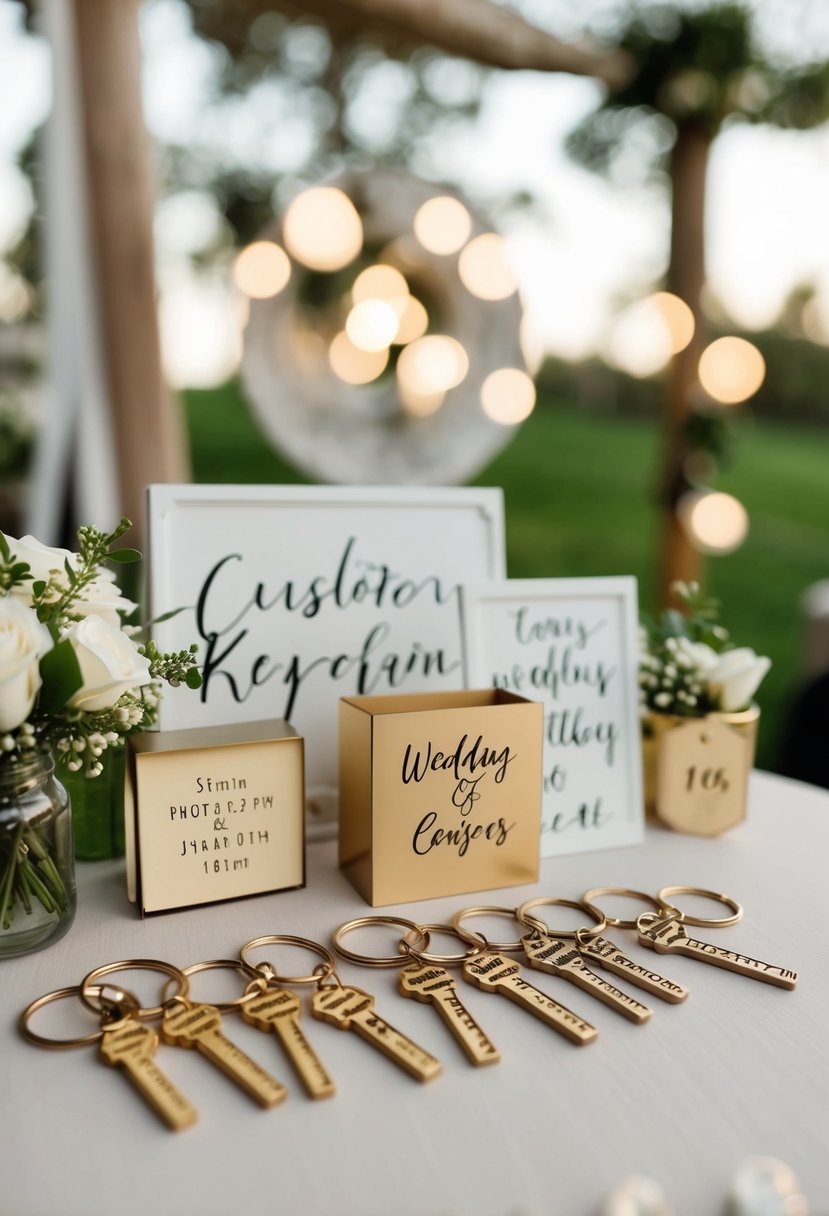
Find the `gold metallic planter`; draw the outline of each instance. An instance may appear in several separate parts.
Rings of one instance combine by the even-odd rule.
[[[713,713],[697,719],[653,712],[642,723],[643,769],[646,819],[695,835],[717,836],[745,819],[748,775],[753,765],[760,712],[759,707],[753,706],[747,710],[735,713]]]

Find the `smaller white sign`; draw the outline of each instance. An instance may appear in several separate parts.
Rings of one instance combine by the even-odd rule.
[[[544,727],[541,850],[544,857],[639,843],[644,832],[641,748],[638,706],[637,585],[634,577],[510,580],[462,587],[465,674],[468,687],[492,685],[544,703]]]

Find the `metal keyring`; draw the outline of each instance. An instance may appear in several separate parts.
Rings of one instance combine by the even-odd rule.
[[[461,939],[473,945],[478,944],[481,935],[462,928],[462,921],[470,916],[489,915],[503,916],[512,919],[518,919],[516,909],[512,909],[501,906],[482,906],[469,907],[456,913],[452,920],[453,929]],[[503,953],[515,953],[523,950],[522,941],[519,939],[513,942],[502,943],[494,942],[488,942],[488,949],[494,952]]]
[[[264,976],[259,976],[255,970],[239,959],[233,960],[218,959],[201,962],[181,969],[182,976],[189,977],[202,971],[214,969],[231,969],[244,975],[248,981],[260,984],[263,988],[267,982]],[[205,1002],[222,1013],[231,1012],[239,1009],[252,999],[255,993],[249,990],[251,983],[247,983],[244,994],[237,998],[232,998],[222,1001],[209,1001]],[[172,981],[171,979],[165,986],[163,994],[166,1003],[182,999],[180,994],[175,994],[170,997],[166,997],[166,991]]]
[[[553,897],[541,896],[526,901],[517,909],[516,914],[520,922],[534,929],[538,929],[539,924],[543,925],[543,932],[556,939],[578,941],[578,933],[587,933],[595,937],[602,933],[607,926],[608,922],[604,914],[590,907],[586,902]],[[537,918],[528,917],[529,909],[540,906],[552,906],[567,907],[578,911],[585,912],[597,922],[593,927],[581,927],[576,930],[561,930],[553,928]]]
[[[401,939],[400,948],[405,954],[421,963],[445,967],[463,964],[468,959],[476,957],[483,952],[492,949],[486,937],[482,934],[469,934],[477,938],[477,942],[471,944],[469,949],[463,953],[451,955],[439,955],[420,948],[408,940],[412,932],[419,931],[428,944],[432,933],[440,933],[456,937],[460,940],[466,942],[467,938],[451,925],[440,923],[432,923],[417,926]]]
[[[319,984],[335,971],[335,960],[330,951],[323,945],[310,939],[288,935],[266,935],[251,939],[240,948],[240,960],[249,970],[253,977],[263,976],[271,983],[279,985],[301,985],[309,983]],[[296,945],[307,949],[324,959],[324,967],[317,966],[310,976],[280,976],[271,964],[253,965],[246,956],[249,951],[264,945],[273,944]]]
[[[658,913],[662,913],[666,908],[658,900],[648,893],[632,889],[620,887],[597,887],[589,890],[582,897],[581,902],[595,917],[604,916],[608,927],[636,931],[637,919],[623,919],[607,915],[593,902],[595,898],[607,895],[634,899],[643,902]]]
[[[38,1010],[55,1001],[72,996],[80,996],[81,986],[70,986],[46,994],[31,1002],[21,1014],[18,1020],[18,1029],[22,1036],[33,1045],[51,1050],[64,1050],[91,1044],[101,1040],[103,1032],[101,1027],[88,1035],[72,1039],[52,1039],[38,1034],[30,1028],[29,1021]],[[137,1012],[140,1008],[137,999],[125,989],[112,989],[120,994],[120,998],[114,1001],[114,1009],[100,1011],[106,1013],[122,1008],[126,1011]],[[105,987],[112,986],[97,985],[96,990],[96,997],[101,1000]]]
[[[689,895],[707,898],[724,905],[732,910],[732,915],[719,918],[701,918],[689,915],[680,909],[676,909],[682,922],[695,927],[710,928],[728,927],[739,922],[743,914],[743,909],[739,902],[727,895],[710,890],[694,886],[667,886],[660,889],[656,898],[666,906],[673,906],[668,897],[674,895]]]
[[[91,990],[96,986],[96,982],[108,974],[126,970],[145,970],[160,971],[179,983],[178,991],[169,1000],[185,999],[189,991],[189,981],[179,968],[162,960],[150,959],[128,959],[102,965],[89,972],[80,985],[80,997],[84,1004],[96,1013],[101,1013],[91,996]],[[162,1016],[169,1002],[166,1000],[160,1005],[140,1008],[138,1012],[141,1019],[152,1019]]]
[[[342,945],[342,938],[348,933],[361,927],[376,925],[390,925],[417,933],[419,941],[424,948],[428,948],[430,941],[429,933],[416,923],[406,918],[383,915],[356,918],[339,926],[332,936],[332,943],[336,952],[342,957],[359,965],[378,968],[401,967],[406,961],[399,951],[396,955],[382,956],[371,956],[361,955],[349,950]]]

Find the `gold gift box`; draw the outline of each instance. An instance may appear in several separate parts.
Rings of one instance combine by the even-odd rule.
[[[305,881],[304,799],[304,741],[286,721],[272,721],[136,734],[129,740],[125,781],[125,814],[128,892],[144,915],[303,886]]]
[[[535,882],[539,868],[543,705],[502,690],[488,689],[452,693],[348,697],[340,700],[340,810],[339,861],[347,877],[372,907]]]

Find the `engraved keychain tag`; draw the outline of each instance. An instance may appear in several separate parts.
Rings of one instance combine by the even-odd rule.
[[[587,967],[575,943],[535,931],[521,939],[522,944],[529,966],[569,981],[603,1002],[622,1016],[640,1025],[650,1018],[651,1010],[595,973]]]
[[[638,939],[641,944],[661,953],[674,953],[684,955],[712,965],[724,968],[753,979],[791,990],[796,987],[797,979],[796,972],[768,964],[737,952],[727,950],[695,939],[689,938],[681,921],[675,917],[662,917],[652,914],[644,914],[637,923]]]
[[[242,1017],[245,1022],[264,1032],[274,1032],[309,1097],[313,1099],[321,1099],[335,1095],[335,1085],[313,1049],[305,1037],[300,1025],[301,1002],[298,996],[286,988],[278,987],[269,987],[252,997],[241,1006]]]
[[[466,961],[463,966],[464,976],[473,984],[486,991],[495,992],[505,996],[575,1044],[583,1045],[595,1039],[598,1033],[594,1027],[523,979],[519,965],[512,960],[494,952],[484,952]]]
[[[638,986],[650,994],[670,1003],[680,1003],[688,997],[688,989],[638,964],[627,956],[615,943],[600,935],[590,937],[577,935],[576,943],[580,953],[595,965],[603,968],[621,977]]]
[[[750,748],[749,738],[713,718],[692,719],[664,733],[660,738],[656,796],[656,814],[666,824],[677,831],[706,836],[715,836],[738,824],[745,816]]]
[[[159,1042],[158,1035],[152,1028],[129,1015],[117,1021],[103,1025],[99,1053],[105,1062],[111,1066],[122,1068],[142,1097],[171,1130],[181,1130],[194,1124],[198,1117],[197,1111],[159,1069],[153,1058]]]
[[[501,1058],[500,1053],[466,1009],[458,997],[454,980],[443,967],[418,962],[405,967],[399,976],[398,989],[402,995],[434,1006],[470,1061],[477,1066],[497,1063]]]
[[[179,998],[165,1012],[161,1026],[161,1035],[165,1043],[196,1050],[222,1071],[250,1097],[264,1108],[270,1108],[282,1102],[287,1097],[287,1089],[222,1034],[222,1018],[216,1007]]]
[[[333,984],[323,983],[314,994],[311,1001],[312,1015],[319,1020],[325,1021],[345,1031],[353,1030],[418,1081],[426,1082],[438,1075],[442,1066],[438,1060],[373,1013],[374,996],[356,987],[342,985],[336,980]]]

